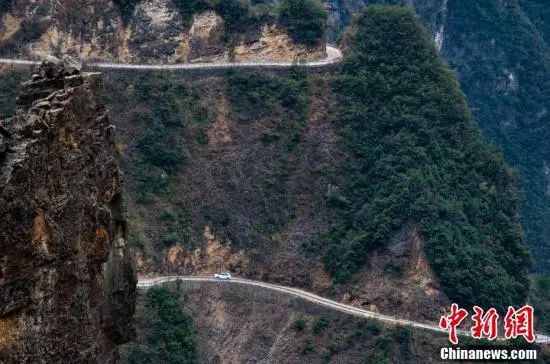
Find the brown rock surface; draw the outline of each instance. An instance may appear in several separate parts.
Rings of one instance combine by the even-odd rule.
[[[97,97],[102,85],[100,74],[81,73],[79,64],[73,60],[49,59],[38,68],[31,81],[24,83],[15,117],[0,122],[0,363],[113,363],[116,357],[116,347],[132,338],[136,278],[127,240],[121,193],[121,176],[114,157],[113,128],[110,124],[107,111]]]
[[[326,56],[323,45],[311,49],[293,43],[281,27],[275,26],[270,19],[264,24],[257,24],[238,34],[226,35],[224,21],[220,15],[211,10],[193,14],[190,24],[186,23],[172,0],[140,0],[125,17],[116,3],[110,0],[88,0],[78,1],[70,0],[48,1],[19,0],[11,5],[11,9],[0,16],[0,55],[5,58],[23,58],[42,59],[50,55],[60,56],[67,54],[81,59],[133,63],[174,63],[228,61],[232,58],[241,61],[255,60],[290,61],[297,59],[320,59]],[[237,51],[232,54],[233,47]]]

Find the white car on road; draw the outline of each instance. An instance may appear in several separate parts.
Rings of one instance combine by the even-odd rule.
[[[229,280],[231,279],[231,274],[228,272],[224,272],[220,273],[214,274],[214,277],[218,279]]]

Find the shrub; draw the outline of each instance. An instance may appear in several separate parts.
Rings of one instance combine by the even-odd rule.
[[[320,2],[316,0],[281,0],[279,6],[279,16],[280,22],[285,28],[295,42],[312,46],[320,43],[323,39],[327,17],[327,13]]]
[[[218,0],[214,7],[216,11],[224,20],[225,34],[230,35],[242,30],[255,21],[250,13],[249,4],[240,0]]]
[[[410,348],[412,337],[412,332],[410,327],[399,327],[399,326],[392,329],[391,334],[392,340],[396,343],[401,347],[401,353],[405,354],[410,353]]]
[[[397,278],[401,278],[404,274],[404,270],[402,265],[393,263],[389,263],[385,265],[384,270],[391,275]]]
[[[380,323],[373,319],[371,319],[367,321],[366,329],[374,336],[375,336],[379,335],[382,329]]]
[[[144,161],[154,166],[161,168],[170,174],[174,174],[179,168],[184,159],[182,147],[177,144],[170,145],[165,140],[166,130],[161,127],[153,126],[152,128],[146,129],[138,141],[138,146]]]
[[[311,339],[309,338],[305,340],[304,340],[301,345],[300,348],[300,353],[304,355],[315,352],[315,348]]]
[[[171,211],[164,211],[160,214],[160,218],[163,224],[165,234],[161,237],[161,243],[166,246],[170,246],[176,243],[184,244],[187,248],[191,249],[190,242],[190,224],[185,207],[180,204],[176,204]]]
[[[212,6],[209,0],[175,0],[174,3],[182,16],[183,20],[185,26],[190,26],[192,21],[192,16],[197,13],[203,12],[207,10],[212,10]]]
[[[303,68],[296,67],[285,77],[275,77],[240,71],[233,71],[229,73],[228,82],[228,95],[232,110],[238,120],[242,122],[252,122],[278,112],[285,113],[284,122],[278,124],[272,129],[267,129],[261,136],[262,142],[266,143],[282,141],[288,151],[294,150],[299,145],[307,121],[309,98],[309,81]]]
[[[550,275],[538,275],[533,278],[529,300],[534,307],[536,319],[535,323],[538,330],[546,333],[550,332]]]
[[[11,9],[12,4],[12,0],[0,0],[0,17],[5,13],[10,11]]]
[[[158,288],[154,287],[148,291],[146,297],[145,312],[137,316],[138,337],[135,343],[130,344],[127,356],[123,359],[122,363],[133,364],[159,363],[192,364],[198,362],[196,346],[196,333],[192,317],[182,309],[178,294],[167,288]]]
[[[293,321],[292,327],[293,325],[294,330],[301,332],[305,330],[306,326],[306,322],[305,318],[301,317],[298,318]]]
[[[138,161],[134,165],[134,169],[136,174],[137,184],[135,194],[136,192],[136,202],[141,203],[151,203],[153,196],[161,194],[167,191],[170,182],[169,177],[160,170],[152,168],[143,162]]]
[[[328,319],[324,317],[320,317],[320,318],[316,320],[313,326],[313,332],[317,335],[321,334],[322,333],[328,328],[329,324],[329,323]]]
[[[113,0],[115,4],[119,7],[123,21],[126,22],[128,21],[132,14],[136,5],[139,3],[139,0]]]

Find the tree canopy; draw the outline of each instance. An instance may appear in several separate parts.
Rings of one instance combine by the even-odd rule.
[[[458,303],[504,308],[508,305],[524,303],[528,286],[526,274],[530,259],[518,218],[520,195],[518,191],[516,172],[505,164],[501,151],[484,142],[472,118],[455,76],[441,59],[412,11],[399,7],[374,6],[368,8],[356,21],[346,45],[348,53],[335,77],[334,86],[338,101],[336,119],[342,130],[340,140],[347,157],[341,168],[343,188],[335,208],[340,216],[327,237],[329,246],[324,259],[326,268],[338,281],[345,281],[366,262],[371,251],[385,246],[396,233],[406,226],[414,227],[422,239],[430,262],[448,296]]]
[[[327,14],[321,3],[316,0],[281,0],[279,6],[279,14],[280,22],[287,30],[295,42],[310,45],[315,45],[322,41],[324,35],[327,18]]]

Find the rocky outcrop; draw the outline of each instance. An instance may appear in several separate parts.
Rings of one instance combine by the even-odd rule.
[[[424,244],[418,232],[416,227],[407,225],[394,235],[386,248],[371,253],[370,262],[357,273],[344,285],[336,285],[333,290],[334,296],[344,302],[376,312],[393,313],[398,313],[400,317],[421,317],[430,320],[440,314],[441,307],[447,307],[451,304],[445,295],[424,251]]]
[[[116,347],[132,338],[136,278],[127,240],[121,193],[121,175],[114,158],[113,127],[98,95],[102,85],[100,74],[82,73],[77,61],[50,59],[42,64],[23,86],[23,91],[17,101],[17,113],[13,118],[0,121],[0,231],[0,363],[113,363],[116,356]]]
[[[255,39],[251,39],[240,42],[234,49],[233,54],[236,61],[287,61],[296,59],[299,60],[314,60],[323,59],[327,56],[325,49],[312,48],[304,45],[295,44],[287,33],[277,25],[273,24],[269,25],[267,24],[262,27],[260,36]]]
[[[163,270],[171,271],[186,272],[186,274],[211,274],[222,271],[231,271],[239,274],[243,274],[249,262],[248,255],[242,250],[233,253],[232,248],[231,241],[221,241],[211,230],[209,226],[205,226],[203,233],[205,243],[203,248],[198,248],[192,251],[188,251],[178,244],[173,245],[165,252],[165,256],[162,263]],[[143,262],[143,258],[138,255],[137,262]],[[142,265],[137,268],[143,268],[143,263]]]
[[[273,20],[266,20],[266,24],[251,25],[247,31],[230,35],[226,33],[224,21],[220,15],[211,10],[194,14],[190,20],[186,21],[172,0],[146,0],[136,1],[135,7],[123,16],[120,7],[110,0],[85,0],[76,2],[71,0],[49,1],[20,0],[13,4],[10,11],[0,15],[0,56],[11,58],[25,58],[42,59],[52,54],[58,56],[66,54],[86,60],[144,63],[179,63],[228,60],[232,58],[232,49],[238,47],[236,60],[292,60],[296,58],[319,59],[326,57],[324,47],[307,47],[294,44],[281,27],[274,27]]]

